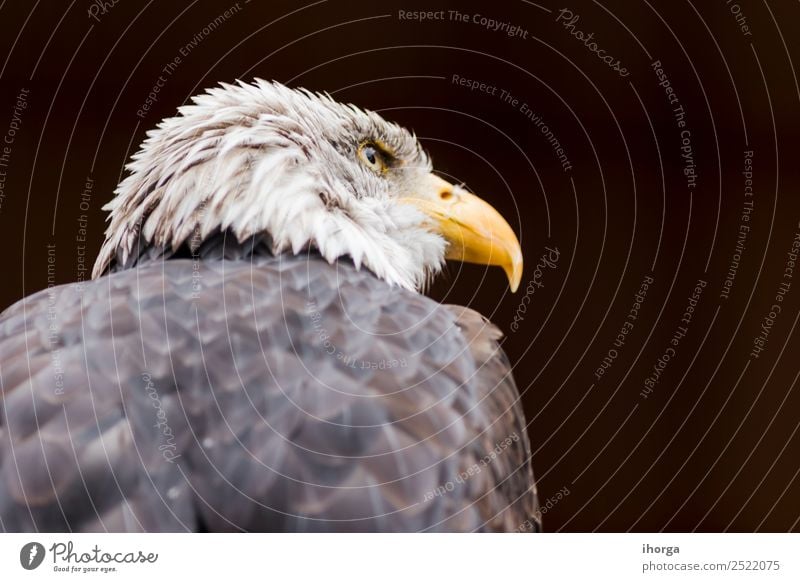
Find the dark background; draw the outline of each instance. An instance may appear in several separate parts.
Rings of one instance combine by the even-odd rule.
[[[749,355],[781,282],[800,217],[797,147],[800,92],[792,61],[800,63],[800,5],[792,2],[654,0],[616,3],[572,0],[565,6],[580,17],[574,28],[595,34],[597,45],[621,61],[631,74],[623,79],[556,21],[561,5],[548,0],[485,2],[239,2],[239,10],[199,42],[169,78],[154,108],[142,119],[136,115],[165,65],[235,1],[182,2],[120,0],[91,19],[89,0],[56,2],[1,0],[0,9],[0,140],[6,135],[20,90],[31,91],[14,141],[0,212],[0,248],[4,249],[0,308],[47,286],[47,245],[55,245],[55,283],[67,283],[78,278],[78,216],[87,214],[90,266],[106,228],[102,209],[146,131],[206,86],[257,76],[328,92],[415,129],[441,172],[490,200],[520,232],[527,265],[520,292],[510,295],[501,271],[452,264],[430,293],[439,300],[471,305],[501,326],[526,410],[547,531],[800,531],[798,340],[794,332],[800,310],[800,279],[792,282],[759,359]],[[650,63],[659,59],[684,109],[698,176],[693,190],[684,178],[680,131]],[[744,198],[744,150],[753,150],[754,210],[729,299],[719,297],[735,248]],[[527,39],[452,20],[419,23],[400,19],[398,11],[441,9],[513,23],[528,31]],[[689,328],[651,394],[643,398],[644,382],[669,345],[698,279],[708,281]],[[654,277],[636,324],[606,374],[597,380],[594,374],[614,342],[644,277]],[[542,131],[519,110],[523,102],[540,115],[564,148],[573,169],[565,172]],[[498,86],[521,100],[516,108],[498,98],[453,84],[453,74]],[[528,286],[546,246],[560,250],[559,264],[542,272],[539,287]],[[79,208],[86,177],[94,180],[89,211]],[[752,33],[743,34],[732,11],[738,6]]]

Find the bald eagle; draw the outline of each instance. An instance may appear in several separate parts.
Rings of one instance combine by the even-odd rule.
[[[524,531],[540,529],[525,421],[508,361],[498,344],[501,333],[474,310],[437,303],[420,292],[450,259],[503,267],[514,291],[522,276],[522,251],[512,228],[489,203],[433,174],[430,161],[413,134],[371,112],[336,102],[328,96],[260,80],[212,88],[149,133],[108,205],[109,226],[90,281],[50,288],[19,301],[0,316],[0,527],[8,531]]]

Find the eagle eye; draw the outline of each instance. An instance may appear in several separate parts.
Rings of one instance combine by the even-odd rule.
[[[359,149],[359,156],[365,165],[377,173],[382,173],[386,171],[388,167],[388,157],[385,152],[373,143],[364,143]]]

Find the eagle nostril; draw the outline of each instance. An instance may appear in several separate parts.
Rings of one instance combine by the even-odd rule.
[[[450,199],[454,196],[452,190],[442,190],[439,195],[441,200],[445,201]]]

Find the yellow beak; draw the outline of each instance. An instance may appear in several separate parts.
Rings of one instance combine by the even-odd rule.
[[[433,228],[449,242],[445,258],[478,264],[499,266],[503,268],[508,278],[511,291],[516,293],[522,277],[523,261],[521,248],[515,233],[505,219],[487,202],[459,187],[455,186],[433,174],[429,174],[419,192],[403,198],[402,202],[413,204],[431,219]]]

